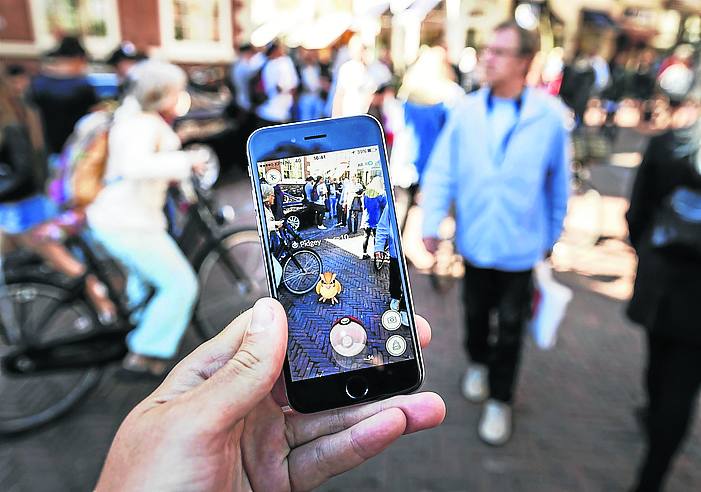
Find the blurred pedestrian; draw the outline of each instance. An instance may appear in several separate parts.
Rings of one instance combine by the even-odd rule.
[[[396,140],[395,152],[391,161],[401,167],[412,166],[412,172],[401,173],[414,176],[414,183],[410,183],[410,206],[415,203],[415,195],[437,138],[445,123],[448,112],[465,93],[453,79],[453,70],[448,62],[446,50],[441,47],[424,47],[416,62],[409,69],[405,75],[397,96],[403,102],[404,126]]]
[[[27,92],[31,83],[31,79],[26,69],[23,65],[15,64],[8,64],[5,71],[6,82],[8,86],[7,89],[17,97],[23,100],[27,97]]]
[[[39,109],[45,134],[47,150],[50,155],[60,154],[64,144],[73,131],[75,123],[92,109],[99,101],[95,90],[86,77],[87,65],[87,53],[77,37],[66,36],[61,41],[58,47],[48,53],[42,63],[41,73],[32,80],[28,96],[30,101]]]
[[[648,405],[641,414],[647,439],[647,445],[634,490],[640,492],[658,491],[662,489],[672,462],[691,424],[701,381],[701,341],[699,297],[701,290],[701,230],[696,219],[701,211],[701,143],[700,100],[698,88],[691,90],[692,77],[684,77],[679,81],[665,80],[676,72],[667,69],[660,86],[674,88],[676,92],[669,95],[678,117],[673,118],[680,126],[651,139],[636,177],[627,216],[631,241],[639,258],[633,295],[627,310],[628,317],[645,328],[647,351],[644,379]]]
[[[392,227],[392,221],[390,220],[392,212],[389,207],[385,207],[381,215],[377,225],[377,231],[374,249],[374,255],[377,260],[384,260],[385,255],[389,256],[389,283],[390,299],[389,308],[401,313],[402,323],[408,326],[408,320],[406,312],[406,302],[403,294],[396,239]]]
[[[261,68],[265,60],[265,56],[257,51],[251,44],[246,43],[241,46],[238,51],[238,58],[234,63],[232,67],[230,76],[234,91],[235,102],[241,112],[248,114],[252,112],[252,106],[250,90],[250,81],[253,74]]]
[[[119,84],[117,97],[120,101],[127,91],[128,79],[128,75],[133,66],[140,61],[146,59],[146,55],[138,51],[133,43],[126,41],[120,44],[110,55],[106,61],[106,63],[114,68]]]
[[[578,128],[584,125],[584,114],[586,110],[588,101],[594,93],[597,79],[597,75],[592,63],[591,57],[585,53],[581,53],[577,55],[572,63],[565,66],[563,73],[559,94],[565,104],[574,112],[575,118],[575,125]]]
[[[347,177],[343,179],[341,186],[341,190],[339,198],[338,225],[341,226],[346,226],[348,221],[348,217],[350,210],[350,205],[353,199],[355,190],[355,184]]]
[[[297,108],[298,121],[305,121],[322,118],[324,109],[324,101],[322,98],[322,94],[324,82],[322,76],[321,68],[316,51],[300,48],[300,66],[299,70],[300,78],[300,94],[298,95]]]
[[[334,177],[330,182],[328,186],[329,206],[329,214],[331,219],[337,218],[337,207],[339,192],[339,185]]]
[[[317,180],[312,176],[307,176],[304,188],[304,194],[303,203],[311,210],[313,221],[313,225],[321,229],[324,228],[323,223],[323,213],[325,210],[322,203],[321,208],[317,202],[318,200],[318,193],[316,190],[316,184]]]
[[[312,200],[317,210],[318,218],[317,229],[327,229],[323,221],[327,212],[327,205],[328,189],[322,176],[317,176],[314,182],[312,193]]]
[[[534,56],[538,51],[538,39],[535,33],[524,29],[514,22],[506,22],[496,28],[482,54],[487,87],[464,97],[452,112],[434,148],[422,184],[424,219],[423,233],[426,249],[434,254],[438,246],[439,226],[454,202],[456,209],[456,247],[465,260],[464,302],[467,316],[465,345],[470,361],[462,386],[464,397],[473,402],[486,401],[478,428],[480,438],[491,445],[502,445],[509,440],[512,428],[512,406],[525,324],[529,317],[532,298],[531,279],[534,265],[548,255],[561,232],[567,206],[569,179],[567,152],[568,138],[564,125],[563,110],[558,101],[545,93],[525,86],[525,79]],[[495,313],[498,324],[496,338],[490,336],[490,323]]]
[[[266,48],[266,60],[262,67],[261,80],[266,99],[255,110],[258,121],[257,126],[261,127],[289,122],[292,118],[292,110],[294,102],[294,93],[299,83],[298,75],[293,62],[286,52],[285,46],[280,41],[275,41]]]
[[[341,65],[334,81],[334,86],[331,117],[348,116],[364,114],[368,111],[373,96],[379,85],[368,70],[368,57],[367,50],[360,37],[356,35],[349,40],[348,51],[350,59]]]
[[[61,242],[62,231],[52,223],[59,215],[58,207],[45,193],[48,174],[45,144],[40,118],[35,109],[26,104],[23,96],[27,85],[16,80],[8,83],[0,76],[0,233],[5,241],[1,248],[8,250],[14,247],[25,248],[37,254],[52,267],[69,277],[84,280],[86,293],[96,309],[99,321],[106,325],[111,323],[115,316],[115,307],[108,297],[104,285],[92,274],[86,276],[86,268]],[[10,77],[18,75],[12,70]]]
[[[285,193],[280,183],[279,183],[274,186],[274,199],[273,203],[272,208],[274,214],[275,220],[284,220],[284,203]]]
[[[150,59],[135,66],[132,72],[133,82],[129,95],[114,114],[114,122],[109,134],[108,157],[104,179],[105,186],[87,210],[88,222],[95,236],[110,254],[119,260],[129,271],[127,290],[130,302],[136,305],[146,298],[145,282],[155,288],[155,293],[142,312],[137,327],[127,338],[129,353],[123,361],[122,374],[133,376],[161,376],[166,370],[167,362],[175,356],[181,339],[189,323],[192,309],[197,298],[198,282],[191,265],[167,231],[167,220],[163,212],[168,184],[188,179],[193,171],[201,171],[205,165],[201,153],[180,151],[181,142],[167,122],[175,118],[177,102],[187,80],[185,72],[175,65]]]
[[[381,177],[375,176],[368,185],[363,196],[363,216],[361,226],[364,229],[365,237],[363,244],[363,254],[362,259],[371,259],[367,253],[370,237],[375,237],[377,225],[383,210],[387,204],[387,200],[385,194],[383,181]]]

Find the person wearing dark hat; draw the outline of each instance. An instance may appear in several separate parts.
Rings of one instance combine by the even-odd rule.
[[[145,54],[137,50],[134,44],[128,41],[125,41],[114,50],[106,61],[106,63],[114,68],[120,82],[123,82],[126,78],[130,69],[137,63],[147,58]]]
[[[38,107],[45,133],[48,154],[59,154],[65,142],[73,131],[75,123],[99,102],[96,92],[86,77],[87,65],[87,55],[78,38],[66,35],[61,41],[58,47],[46,54],[40,73],[31,82],[27,98]]]
[[[126,91],[128,83],[127,79],[129,72],[135,64],[147,58],[145,54],[137,50],[133,43],[125,41],[114,50],[106,61],[106,63],[114,68],[119,84],[117,91],[117,99],[121,100]]]

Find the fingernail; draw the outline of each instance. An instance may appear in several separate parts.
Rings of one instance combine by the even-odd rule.
[[[259,302],[254,307],[252,320],[247,333],[256,334],[265,331],[274,319],[274,314],[272,309],[264,303]]]

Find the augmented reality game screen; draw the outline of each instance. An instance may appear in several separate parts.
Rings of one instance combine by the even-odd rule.
[[[414,358],[413,340],[405,302],[406,296],[401,280],[390,201],[386,193],[378,146],[366,147],[259,162],[258,169],[264,205],[264,225],[268,233],[278,297],[288,313],[289,334],[288,353],[292,380],[297,381],[397,362]]]

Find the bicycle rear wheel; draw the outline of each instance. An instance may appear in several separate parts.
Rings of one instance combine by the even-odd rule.
[[[89,333],[99,327],[93,309],[82,298],[75,299],[71,292],[59,286],[34,282],[19,282],[0,287],[0,358],[27,344],[39,345]],[[0,434],[11,434],[29,430],[47,423],[65,414],[96,386],[103,370],[95,367],[23,375],[10,374],[0,367]]]
[[[197,269],[200,288],[200,294],[194,317],[196,329],[203,338],[208,339],[216,335],[241,313],[253,306],[256,300],[268,295],[268,290],[258,231],[251,229],[230,232],[205,254]]]

